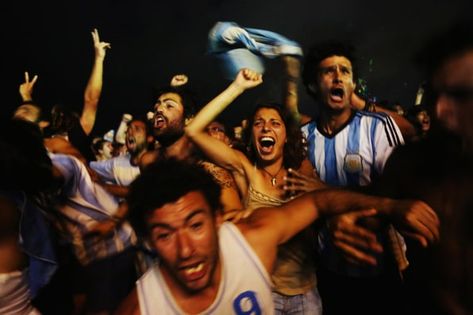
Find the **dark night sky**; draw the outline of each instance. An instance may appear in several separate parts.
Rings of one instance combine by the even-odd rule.
[[[102,39],[112,44],[105,61],[104,88],[99,111],[96,131],[101,133],[117,126],[122,113],[143,114],[152,107],[151,87],[166,84],[174,73],[188,73],[192,86],[203,101],[207,101],[229,83],[224,80],[214,60],[205,54],[208,30],[218,21],[234,21],[243,26],[271,30],[299,42],[304,49],[316,40],[336,38],[347,39],[356,44],[360,66],[360,76],[367,81],[369,90],[381,100],[399,101],[406,106],[413,104],[421,78],[412,60],[413,55],[429,36],[451,24],[473,8],[470,0],[456,1],[416,0],[408,1],[316,1],[312,0],[248,1],[209,0],[205,1],[110,1],[64,1],[60,3],[27,0],[12,3],[10,9],[2,9],[2,52],[3,100],[2,119],[8,117],[19,102],[18,86],[22,82],[24,70],[40,75],[34,97],[47,108],[55,103],[67,104],[79,109],[82,103],[82,95],[93,60],[93,49],[90,31],[97,26]],[[259,96],[278,99],[280,92],[278,74],[280,70],[278,60],[268,61],[264,85],[243,96],[223,114],[231,123],[239,120]],[[309,113],[313,104],[301,87],[301,108]]]

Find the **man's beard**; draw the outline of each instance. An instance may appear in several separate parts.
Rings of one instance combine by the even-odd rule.
[[[169,129],[165,130],[161,133],[155,134],[156,139],[162,147],[168,147],[174,143],[178,140],[183,136],[184,136],[184,129],[182,128],[176,129],[178,128],[167,128]]]

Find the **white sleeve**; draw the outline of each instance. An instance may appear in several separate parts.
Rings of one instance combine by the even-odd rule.
[[[99,175],[102,180],[111,182],[115,182],[115,179],[113,169],[114,159],[107,159],[109,160],[101,161],[93,161],[89,163],[90,168],[91,168]]]

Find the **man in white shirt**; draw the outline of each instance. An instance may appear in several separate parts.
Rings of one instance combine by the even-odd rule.
[[[131,293],[118,310],[118,314],[198,314],[272,314],[274,309],[271,297],[271,285],[268,275],[271,271],[276,258],[278,245],[284,243],[320,216],[353,210],[372,209],[363,211],[366,216],[376,213],[392,216],[394,220],[409,213],[420,219],[422,227],[432,231],[432,235],[422,235],[422,229],[415,225],[409,225],[430,242],[436,239],[438,221],[431,209],[423,202],[400,201],[368,196],[336,189],[308,193],[279,207],[259,209],[248,218],[236,224],[222,221],[219,199],[220,188],[204,170],[197,166],[170,159],[150,166],[133,182],[128,199],[130,220],[137,233],[146,240],[160,258],[160,262],[149,270],[137,283],[135,291]]]

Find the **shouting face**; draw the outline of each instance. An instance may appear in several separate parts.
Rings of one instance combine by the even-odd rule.
[[[185,121],[184,112],[184,108],[181,97],[175,93],[163,93],[158,99],[155,105],[154,128],[154,132],[157,139],[162,141],[165,138],[178,138],[184,134],[184,125]]]
[[[147,143],[147,135],[146,126],[144,122],[137,120],[135,120],[130,122],[126,132],[126,144],[128,152],[132,154],[139,153],[146,149]]]
[[[218,251],[217,220],[204,196],[201,192],[192,191],[179,198],[176,202],[168,203],[157,209],[152,213],[147,222],[150,229],[151,241],[161,260],[161,270],[170,288],[192,294],[218,284],[220,273],[220,267]]]
[[[332,56],[322,60],[319,65],[317,80],[318,84],[317,88],[319,95],[319,99],[327,106],[331,109],[337,111],[341,111],[350,107],[350,99],[355,88],[355,84],[353,78],[352,64],[348,59],[342,56]]]
[[[252,140],[259,158],[264,161],[273,161],[279,158],[282,158],[283,154],[284,145],[286,142],[286,127],[281,116],[280,115],[277,110],[270,108],[265,108],[263,107],[256,112],[252,128]]]

